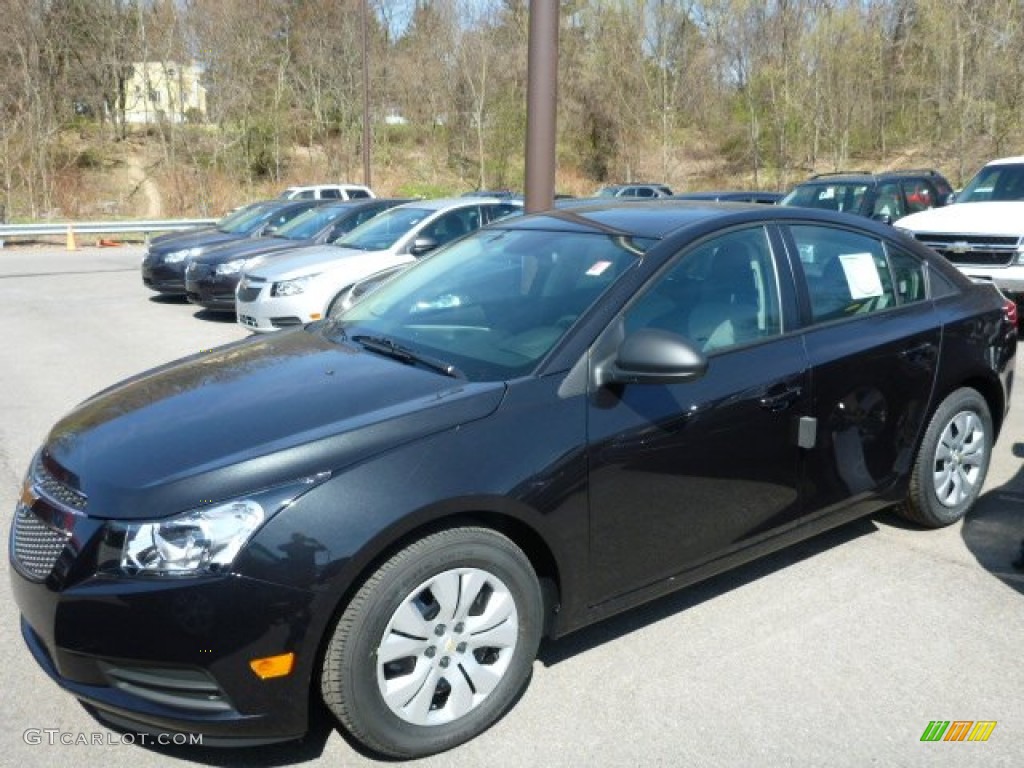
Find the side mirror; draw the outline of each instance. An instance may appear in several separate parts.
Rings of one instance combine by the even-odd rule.
[[[942,196],[941,201],[943,205],[948,205],[954,203],[956,200],[956,192],[954,191]]]
[[[262,231],[262,236],[269,236],[273,235],[277,232],[279,228],[275,225],[266,225]]]
[[[429,251],[436,249],[440,244],[435,238],[427,237],[419,237],[414,240],[409,249],[410,254],[417,257]]]
[[[891,225],[893,221],[892,216],[888,214],[884,213],[878,213],[871,216],[872,220],[880,222],[884,224]]]
[[[674,333],[658,329],[642,329],[625,338],[619,346],[614,358],[599,375],[600,384],[675,384],[701,378],[707,370],[707,359],[686,339]]]

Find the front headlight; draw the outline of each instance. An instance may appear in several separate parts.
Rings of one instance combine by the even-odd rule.
[[[119,549],[119,553],[109,552],[108,564],[124,575],[139,576],[190,576],[225,572],[229,568],[243,547],[262,524],[279,511],[294,502],[297,498],[329,477],[326,472],[312,477],[224,502],[194,509],[171,518],[153,521],[109,524],[112,536],[107,539]]]
[[[297,295],[304,292],[308,283],[319,275],[315,274],[286,281],[276,282],[272,285],[271,295],[277,297],[283,297]]]
[[[190,258],[197,256],[202,252],[202,247],[194,247],[192,248],[179,250],[168,253],[163,257],[164,263],[178,263]]]
[[[215,270],[216,274],[221,275],[234,274],[241,271],[246,261],[244,258],[241,258],[217,265]]]

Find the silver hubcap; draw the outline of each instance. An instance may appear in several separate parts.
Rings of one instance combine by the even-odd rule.
[[[933,474],[934,489],[939,502],[947,507],[956,507],[976,491],[988,448],[983,423],[974,412],[964,411],[955,415],[943,431],[935,456]]]
[[[392,712],[405,721],[420,726],[442,725],[459,719],[481,704],[504,677],[513,656],[518,636],[518,616],[514,600],[503,582],[488,572],[473,568],[460,568],[443,572],[422,584],[406,597],[390,619],[377,650],[377,677],[380,693]]]

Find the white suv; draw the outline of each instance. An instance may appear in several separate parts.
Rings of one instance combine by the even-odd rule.
[[[280,195],[280,199],[331,199],[342,200],[374,198],[375,194],[369,187],[350,184],[318,184],[320,185],[297,186],[289,187]]]
[[[523,202],[516,200],[488,198],[455,198],[416,201],[391,208],[356,228],[332,244],[299,248],[273,255],[246,268],[236,290],[237,323],[250,330],[263,333],[301,325],[326,317],[335,301],[343,300],[349,286],[383,269],[407,263],[486,224],[522,211]]]
[[[992,282],[1006,294],[1020,301],[1024,296],[1024,155],[996,160],[984,166],[957,195],[952,205],[925,211],[901,218],[896,225],[944,256],[968,276],[976,280]]]

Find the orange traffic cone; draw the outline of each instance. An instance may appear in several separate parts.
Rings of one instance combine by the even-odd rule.
[[[122,245],[118,240],[100,238],[97,243],[98,247],[118,247]]]
[[[71,225],[69,223],[67,230],[66,247],[67,251],[72,251],[77,250],[77,246],[74,233]]]

